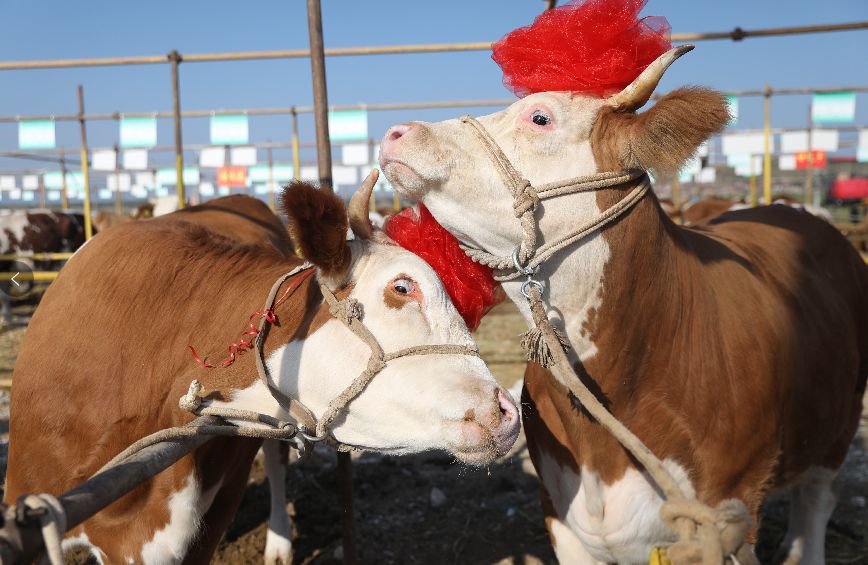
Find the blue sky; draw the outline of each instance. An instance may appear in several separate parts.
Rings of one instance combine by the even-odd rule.
[[[304,0],[247,2],[209,1],[90,2],[8,0],[2,3],[3,32],[0,36],[0,61],[163,54],[173,49],[190,53],[302,48],[307,46],[307,24]],[[670,69],[660,87],[665,91],[683,84],[701,84],[723,89],[774,87],[818,87],[868,84],[868,30],[803,36],[704,42]],[[427,2],[323,0],[325,42],[328,47],[492,40],[532,20],[545,4],[540,0],[440,0]],[[327,65],[330,103],[341,104],[496,98],[511,96],[502,85],[499,69],[485,52],[467,53],[329,58]],[[75,87],[79,82],[85,86],[87,110],[97,112],[170,110],[169,67],[147,66],[0,72],[0,115],[71,113],[76,109]],[[184,64],[181,68],[182,109],[199,109],[304,105],[312,103],[308,60]],[[740,26],[746,29],[868,20],[868,0],[733,0],[726,2],[686,0],[650,0],[643,14],[666,16],[674,32],[721,31]],[[378,112],[370,116],[370,135],[378,138],[390,124],[410,119],[436,120],[463,114],[462,110]],[[773,124],[781,128],[805,125],[809,97],[789,96],[774,99]],[[289,117],[251,118],[251,141],[289,141]],[[117,142],[117,125],[111,121],[89,125],[90,144],[106,146]],[[741,103],[739,127],[761,126],[761,100],[752,98]],[[184,142],[207,143],[208,119],[191,119],[184,122]],[[58,143],[75,147],[79,143],[76,123],[58,124]],[[16,149],[17,131],[15,124],[0,124],[0,150]],[[857,96],[857,124],[868,125],[868,93]],[[172,143],[171,120],[160,120],[159,144]],[[312,119],[308,115],[302,119],[302,141],[313,141]],[[24,161],[15,161],[15,167],[30,166]],[[487,107],[471,113],[489,113]]]

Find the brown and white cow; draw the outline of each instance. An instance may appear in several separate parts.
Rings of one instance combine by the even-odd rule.
[[[60,493],[83,481],[133,441],[159,429],[188,422],[192,418],[176,406],[192,380],[198,378],[213,405],[248,409],[282,418],[288,418],[257,376],[253,355],[242,356],[227,368],[204,369],[193,361],[187,346],[220,356],[262,305],[274,281],[300,263],[269,243],[243,243],[223,236],[225,212],[199,212],[194,208],[155,219],[118,225],[93,238],[64,268],[35,313],[16,364],[10,426],[10,449],[5,500],[13,501],[24,492]],[[266,362],[274,387],[305,404],[316,416],[367,367],[370,349],[339,320],[333,319],[318,290],[318,281],[360,302],[364,323],[387,352],[422,344],[472,345],[470,334],[433,271],[420,259],[379,235],[346,242],[347,216],[339,198],[298,184],[287,189],[282,200],[301,250],[317,267],[316,276],[306,277],[275,311],[278,319],[265,342]],[[507,451],[518,435],[518,410],[478,357],[458,354],[401,357],[389,363],[332,423],[331,433],[341,443],[398,455],[433,449],[449,450],[465,463],[482,464]],[[207,562],[240,502],[253,457],[261,441],[223,437],[211,441],[75,529],[68,544],[88,544],[110,563],[133,562],[156,563]]]
[[[794,493],[789,528],[782,550],[805,563],[823,563],[825,527],[835,505],[832,483],[858,425],[868,370],[868,267],[830,224],[785,206],[772,206],[728,213],[703,228],[684,229],[668,219],[651,191],[616,222],[551,257],[535,277],[545,282],[550,317],[568,336],[574,368],[599,399],[660,458],[688,492],[711,505],[732,497],[742,499],[757,520],[765,494],[773,487],[791,487]],[[604,99],[566,92],[530,94],[504,110],[478,119],[518,171],[535,186],[600,172],[632,169],[676,171],[703,141],[728,123],[727,106],[721,94],[701,88],[680,88],[662,97],[646,112],[635,114],[648,100],[666,65],[653,65],[621,94]],[[670,544],[674,536],[659,519],[660,492],[620,445],[572,401],[564,384],[533,363],[527,369],[522,407],[530,451],[540,478],[547,525],[560,563],[647,562],[652,547]],[[438,123],[410,122],[391,127],[381,145],[380,164],[397,191],[423,200],[437,220],[467,244],[507,258],[523,237],[513,210],[513,197],[468,123],[450,120]],[[591,219],[623,198],[641,179],[621,185],[543,200],[536,212],[539,237],[544,244]],[[504,283],[505,290],[531,323],[520,280]]]

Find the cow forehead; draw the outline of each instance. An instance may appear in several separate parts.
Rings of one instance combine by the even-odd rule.
[[[589,133],[598,112],[605,103],[604,99],[564,91],[562,92],[544,92],[532,94],[518,100],[505,109],[477,118],[486,126],[497,127],[501,121],[507,120],[511,121],[527,110],[531,110],[535,106],[544,106],[556,115],[553,116],[562,128],[583,131]]]
[[[405,275],[412,278],[427,290],[442,289],[442,284],[433,269],[418,256],[396,245],[379,243],[370,243],[366,253],[356,273],[357,287],[365,287],[370,284],[380,286],[400,275]]]

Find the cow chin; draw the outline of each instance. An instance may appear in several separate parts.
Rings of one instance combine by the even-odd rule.
[[[400,161],[389,161],[381,164],[383,172],[399,193],[410,198],[417,199],[422,199],[427,192],[429,185],[422,176],[411,167]]]

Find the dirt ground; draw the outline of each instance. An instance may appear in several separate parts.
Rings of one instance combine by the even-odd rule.
[[[537,493],[537,478],[521,444],[510,456],[484,469],[469,468],[442,454],[429,454],[398,459],[366,453],[354,460],[355,512],[361,563],[384,564],[466,564],[491,565],[555,563],[547,538]],[[333,452],[318,449],[308,460],[291,465],[287,479],[288,507],[294,519],[294,564],[339,564],[341,529]],[[840,499],[827,534],[827,555],[829,564],[868,564],[868,450],[868,406],[842,473]],[[268,488],[261,465],[256,464],[240,510],[213,562],[228,565],[262,562],[268,512]],[[517,338],[525,326],[512,305],[499,306],[486,318],[476,336],[483,355],[502,384],[512,385],[524,370]],[[766,502],[758,552],[763,563],[767,563],[784,534],[789,503],[787,495],[774,495]],[[0,333],[0,379],[10,376],[24,328],[16,328]],[[0,464],[5,467],[8,395],[0,393]]]

